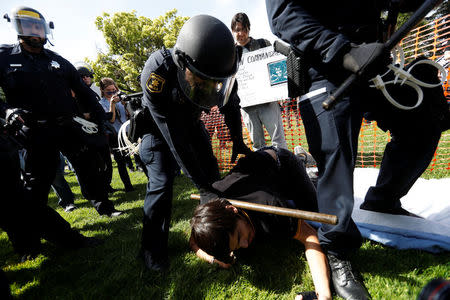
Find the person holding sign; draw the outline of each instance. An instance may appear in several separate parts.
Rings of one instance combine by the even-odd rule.
[[[249,132],[253,145],[253,150],[257,150],[265,146],[265,141],[263,124],[271,137],[273,146],[287,149],[280,109],[279,104],[275,101],[272,102],[249,106],[242,105],[241,113],[245,124]],[[233,18],[231,24],[231,29],[237,45],[241,48],[241,53],[251,52],[271,45],[269,41],[264,39],[254,39],[249,36],[250,26],[250,22],[248,16],[244,13],[237,13]]]

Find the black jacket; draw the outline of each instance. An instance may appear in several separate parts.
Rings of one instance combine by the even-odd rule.
[[[354,0],[340,1],[326,0],[320,1],[300,0],[296,1],[288,0],[266,0],[266,6],[271,29],[274,34],[304,54],[309,64],[320,73],[330,74],[334,72],[342,78],[342,56],[350,50],[350,43],[360,44],[364,42],[369,43],[381,40],[384,28],[380,18],[381,12],[396,4],[399,0]],[[401,11],[410,11],[415,9],[424,1],[414,0],[407,0],[402,4]]]
[[[6,103],[0,103],[0,114],[4,117],[6,108],[21,108],[32,112],[34,118],[39,119],[50,119],[56,117],[76,114],[77,110],[76,106],[72,97],[71,90],[75,92],[79,101],[93,113],[95,119],[101,120],[105,119],[103,109],[98,104],[94,93],[81,79],[78,73],[73,65],[65,59],[52,51],[45,49],[39,54],[32,54],[24,51],[18,43],[14,45],[0,45],[0,85],[4,92],[6,97]]]
[[[177,67],[172,58],[170,50],[162,49],[153,53],[147,61],[141,76],[141,85],[144,92],[142,103],[150,112],[151,118],[148,122],[153,124],[148,126],[150,133],[163,137],[181,168],[194,182],[200,188],[210,189],[211,184],[220,177],[216,158],[213,154],[209,138],[203,123],[200,119],[201,109],[185,98],[179,88],[177,76]],[[232,138],[242,138],[239,99],[235,87],[229,101],[220,111],[224,114],[226,123],[230,130]]]

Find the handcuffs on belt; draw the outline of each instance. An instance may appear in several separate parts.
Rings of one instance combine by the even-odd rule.
[[[86,120],[76,116],[72,118],[74,121],[82,125],[82,130],[88,134],[94,134],[98,132],[98,125],[92,122]]]
[[[390,103],[396,107],[403,110],[410,110],[419,106],[423,100],[423,92],[421,87],[430,88],[436,87],[442,85],[446,79],[446,71],[444,67],[437,63],[431,60],[420,60],[415,63],[406,70],[404,70],[404,54],[402,48],[398,47],[393,49],[393,53],[394,57],[399,57],[399,67],[395,66],[394,63],[388,65],[389,70],[382,75],[378,75],[370,80],[374,83],[371,87],[379,89]],[[387,84],[398,84],[402,85],[405,84],[413,88],[417,92],[418,98],[416,104],[412,106],[405,106],[393,99],[386,89]],[[432,84],[433,83],[426,83],[417,79],[410,73],[415,66],[420,64],[428,64],[437,68],[441,73],[441,82]],[[388,74],[391,70],[396,75],[394,79],[386,82],[383,81],[382,77]]]

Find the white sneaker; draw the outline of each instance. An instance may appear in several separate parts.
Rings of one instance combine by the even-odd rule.
[[[78,208],[73,204],[68,204],[68,205],[64,207],[64,211],[66,212],[70,212]]]

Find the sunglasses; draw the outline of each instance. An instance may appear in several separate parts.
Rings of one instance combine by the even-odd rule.
[[[113,95],[117,93],[117,91],[106,91],[105,94],[109,95]]]

